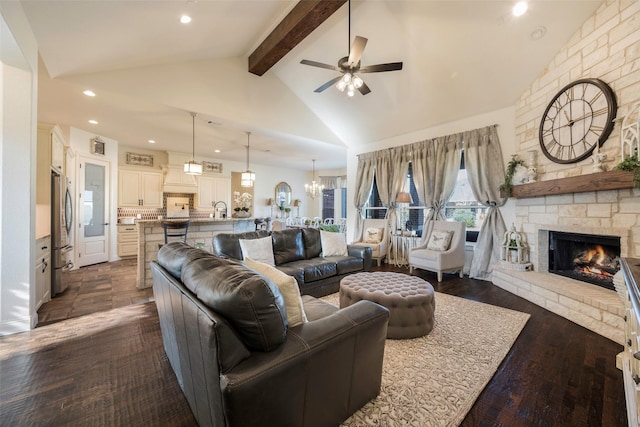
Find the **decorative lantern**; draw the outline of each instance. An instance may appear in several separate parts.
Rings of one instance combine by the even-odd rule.
[[[504,238],[501,247],[501,251],[500,262],[502,267],[512,269],[523,271],[529,270],[531,268],[531,264],[529,261],[529,248],[521,233],[517,232],[514,224],[513,223],[511,229],[504,234]]]

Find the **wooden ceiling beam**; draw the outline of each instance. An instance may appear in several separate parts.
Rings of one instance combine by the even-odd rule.
[[[248,71],[261,77],[266,72],[306,37],[342,6],[348,0],[301,0],[253,52],[249,55]]]

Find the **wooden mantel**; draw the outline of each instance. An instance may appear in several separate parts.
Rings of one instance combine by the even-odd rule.
[[[633,184],[634,173],[626,171],[607,171],[578,176],[562,178],[552,180],[535,182],[512,186],[511,193],[511,197],[518,198],[523,198],[543,196],[606,190],[623,189],[634,188],[634,182]]]

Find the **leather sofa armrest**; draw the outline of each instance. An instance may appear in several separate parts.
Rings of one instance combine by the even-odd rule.
[[[389,312],[383,307],[369,301],[359,302],[322,318],[291,328],[284,346],[274,351],[254,354],[221,378],[226,422],[230,425],[254,426],[275,425],[302,425],[302,419],[323,420],[313,425],[337,425],[378,394],[380,386]]]
[[[361,326],[366,323],[378,324],[374,327],[384,329],[383,335],[386,339],[386,326],[388,321],[389,313],[388,309],[378,304],[368,301],[362,300],[352,305],[341,309],[325,317],[312,321],[307,322],[292,330],[288,333],[294,332],[301,340],[305,342],[307,348],[312,349],[326,342],[336,339],[342,334],[351,334],[356,333]]]
[[[363,271],[370,271],[372,266],[372,249],[367,246],[361,246],[354,244],[350,244],[352,245],[347,245],[348,251],[348,256],[358,257],[363,259]]]

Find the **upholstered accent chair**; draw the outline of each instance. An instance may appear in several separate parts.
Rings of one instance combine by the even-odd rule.
[[[382,260],[387,256],[388,252],[390,236],[389,237],[388,222],[386,219],[364,219],[361,236],[356,241],[352,242],[352,245],[367,246],[372,249],[372,259],[377,260],[377,265],[380,266]]]
[[[430,221],[426,223],[425,229],[428,234],[423,244],[413,249],[409,255],[409,260],[410,274],[414,268],[418,268],[437,273],[438,282],[442,282],[443,272],[459,270],[459,275],[462,279],[465,259],[466,224],[464,222],[452,221]]]

